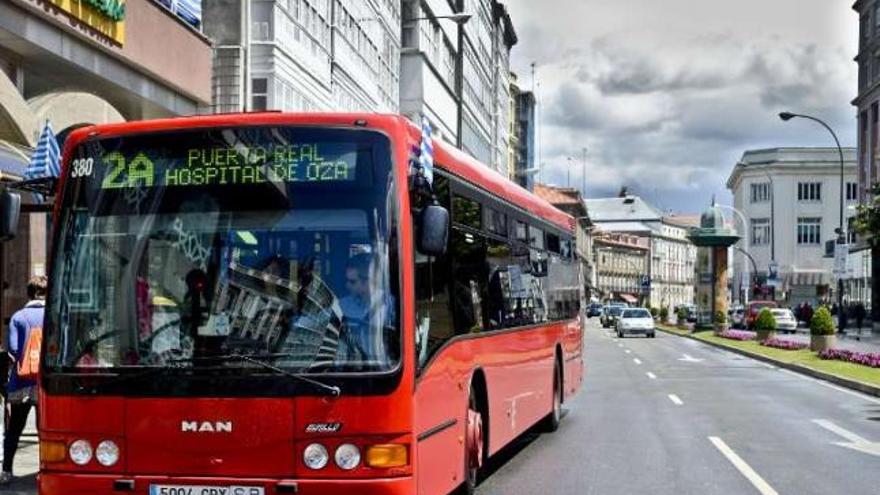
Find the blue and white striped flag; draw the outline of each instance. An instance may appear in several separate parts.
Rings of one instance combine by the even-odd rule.
[[[60,151],[58,143],[50,122],[47,120],[43,128],[38,142],[25,173],[25,179],[30,180],[45,177],[56,177],[60,176]]]
[[[422,134],[420,160],[420,164],[424,174],[429,184],[433,184],[433,148],[431,132],[432,132],[430,123],[427,118],[423,117],[422,124]]]

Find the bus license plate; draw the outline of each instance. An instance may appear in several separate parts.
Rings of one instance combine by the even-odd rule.
[[[246,486],[214,486],[192,485],[150,485],[150,495],[265,495],[265,491],[263,487]]]

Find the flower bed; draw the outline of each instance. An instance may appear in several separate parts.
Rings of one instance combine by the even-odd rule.
[[[820,353],[819,356],[821,359],[834,360],[839,360],[876,368],[880,368],[880,353],[866,353],[848,350],[836,349],[829,349]]]
[[[746,331],[730,330],[726,330],[719,333],[718,336],[729,339],[734,340],[743,341],[747,341],[754,340],[756,335],[755,332]]]
[[[800,350],[809,348],[809,344],[807,343],[787,340],[775,338],[770,338],[760,342],[763,346],[786,350]]]

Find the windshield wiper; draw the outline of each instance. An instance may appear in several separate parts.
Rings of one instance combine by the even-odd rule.
[[[270,363],[247,355],[235,353],[235,354],[212,356],[196,357],[192,360],[221,360],[226,361],[237,360],[255,364],[273,372],[296,379],[325,391],[335,398],[341,396],[341,389],[337,386],[332,386],[300,374],[288,371],[273,365]]]

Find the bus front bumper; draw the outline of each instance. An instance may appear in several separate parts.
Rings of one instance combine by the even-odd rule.
[[[199,487],[217,487],[218,491],[202,490],[184,491],[184,495],[251,495],[251,490],[233,492],[228,487],[263,488],[263,495],[295,494],[300,495],[402,495],[415,493],[415,484],[412,477],[370,479],[323,479],[319,480],[305,479],[227,478],[214,478],[141,476],[131,476],[96,474],[80,474],[43,472],[38,477],[38,495],[122,495],[126,494],[145,495],[158,495],[158,491],[151,492],[151,485],[167,485]]]

